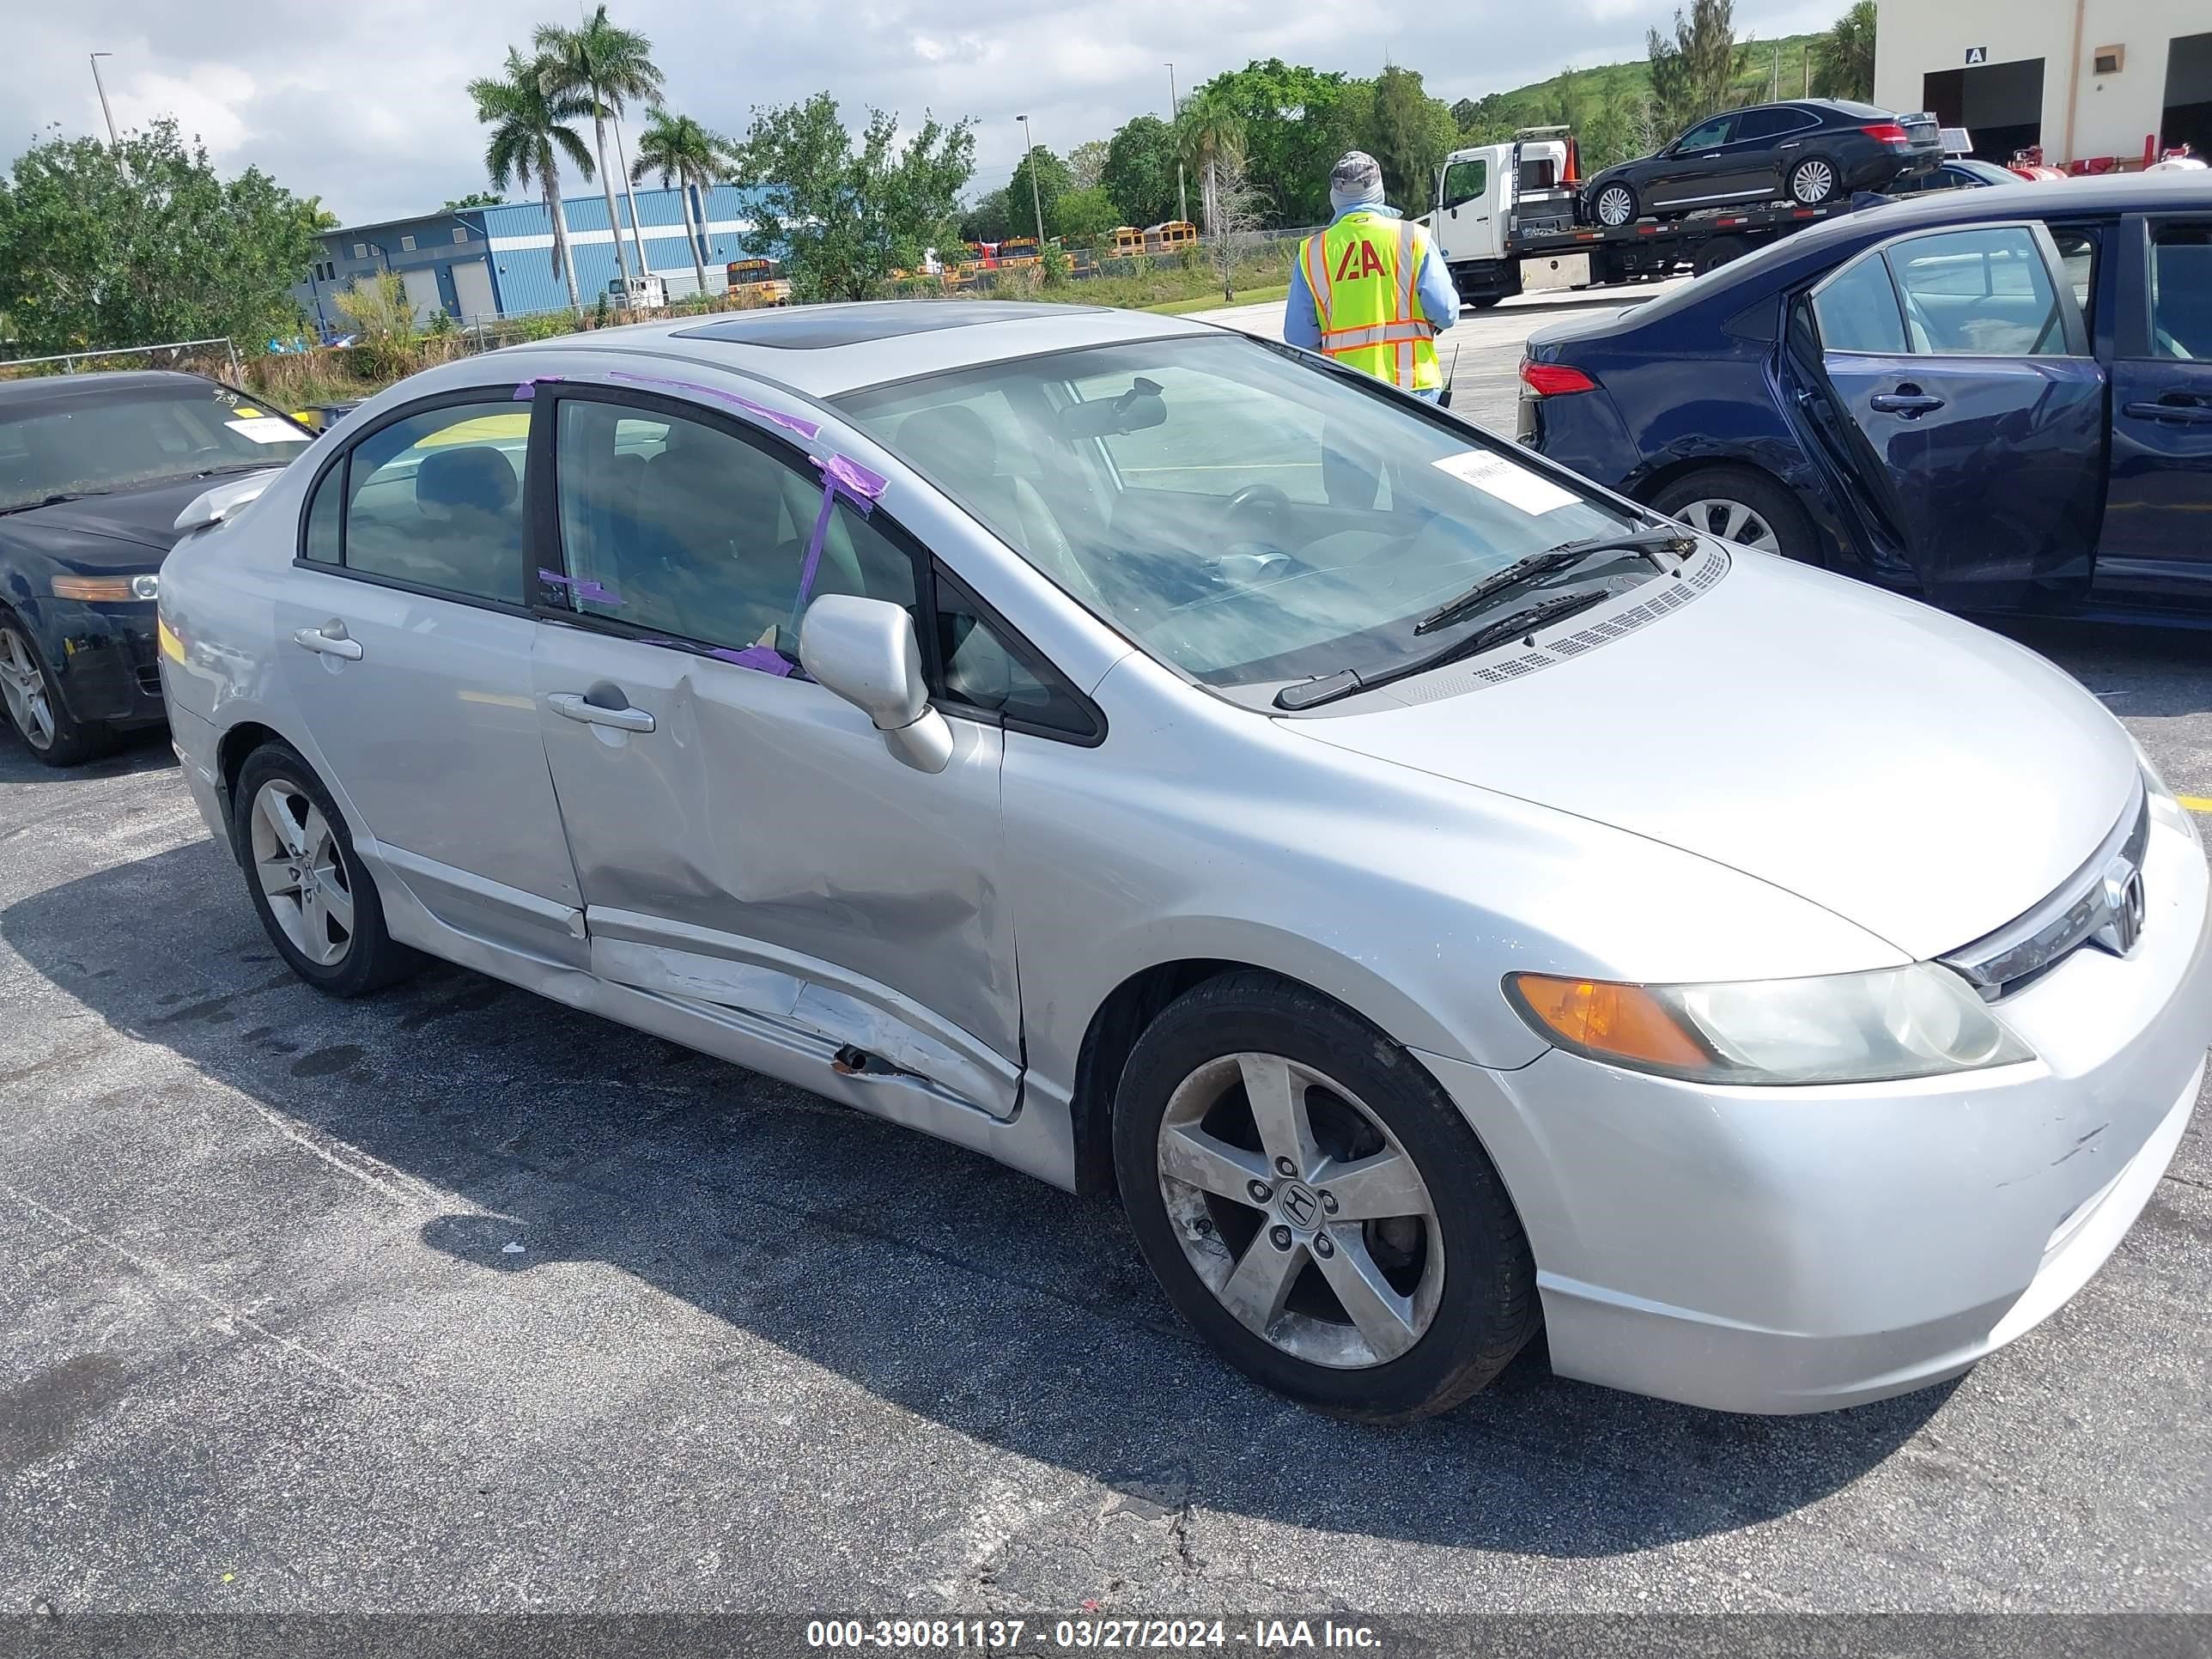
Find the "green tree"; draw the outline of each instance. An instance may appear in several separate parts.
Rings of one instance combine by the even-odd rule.
[[[1676,10],[1672,40],[1651,29],[1646,38],[1656,118],[1671,137],[1707,117],[1735,106],[1734,82],[1747,68],[1749,48],[1737,44],[1733,28],[1732,0],[1693,0],[1689,19]]]
[[[1107,140],[1094,139],[1078,145],[1068,153],[1067,162],[1076,189],[1084,190],[1097,188],[1102,185],[1110,145]]]
[[[1328,177],[1335,161],[1359,141],[1353,121],[1359,105],[1352,82],[1345,75],[1271,60],[1254,60],[1241,70],[1218,76],[1199,88],[1193,97],[1218,103],[1235,115],[1241,129],[1248,185],[1262,200],[1267,216],[1279,225],[1304,225],[1328,219]]]
[[[482,78],[468,84],[477,121],[491,129],[485,155],[486,171],[496,189],[538,187],[551,224],[553,268],[564,276],[571,307],[580,317],[582,310],[572,249],[568,239],[558,169],[564,155],[587,182],[593,178],[593,159],[577,133],[565,123],[586,112],[588,100],[572,95],[548,95],[542,64],[510,47],[503,76]]]
[[[619,118],[630,101],[657,99],[663,85],[663,74],[651,60],[651,42],[644,34],[612,25],[603,0],[588,21],[572,29],[553,25],[541,25],[533,34],[548,97],[584,100],[593,118],[599,168],[620,274],[626,279],[631,274],[615,204],[614,174],[608,167],[605,125],[609,118]],[[637,249],[641,267],[646,261],[640,228]],[[634,194],[629,197],[632,226],[637,226]]]
[[[0,185],[0,312],[9,319],[17,343],[31,354],[220,337],[255,343],[299,327],[299,307],[289,293],[318,256],[316,204],[292,195],[257,167],[227,180],[216,173],[202,145],[185,146],[174,120],[162,118],[111,145],[52,133],[19,155]]]
[[[1426,95],[1419,71],[1389,64],[1374,83],[1371,110],[1368,112],[1364,148],[1374,155],[1382,169],[1387,197],[1408,215],[1425,212],[1431,205],[1437,171],[1456,140],[1456,129],[1449,109],[1440,100]]]
[[[488,191],[477,191],[443,203],[442,210],[447,212],[503,205],[503,198],[498,192]],[[337,222],[333,219],[333,228]]]
[[[1073,173],[1066,161],[1042,145],[1030,149],[1017,165],[1006,189],[1008,210],[1017,234],[1034,234],[1039,208],[1048,226],[1053,222],[1057,199],[1074,188]],[[1032,198],[1032,176],[1036,188],[1034,203]]]
[[[1177,158],[1183,167],[1200,179],[1202,227],[1210,233],[1217,229],[1213,193],[1218,185],[1219,170],[1224,162],[1242,162],[1245,134],[1241,118],[1229,100],[1200,93],[1185,100],[1176,123]]]
[[[803,298],[867,298],[897,269],[920,266],[925,249],[952,240],[959,195],[973,175],[974,134],[966,119],[947,127],[928,114],[904,148],[896,148],[896,114],[872,108],[857,143],[841,119],[835,100],[825,90],[799,104],[757,110],[738,156],[738,182],[759,190],[745,246],[751,253],[782,257],[797,293]]]
[[[1056,200],[1047,218],[1052,234],[1071,246],[1089,246],[1103,240],[1124,222],[1115,202],[1102,186],[1067,191]]]
[[[1003,187],[983,194],[962,211],[957,232],[962,241],[997,243],[1016,234],[1009,191]]]
[[[1858,0],[1811,47],[1814,58],[1813,90],[1817,96],[1862,100],[1872,98],[1877,17],[1875,0]]]
[[[1121,222],[1142,228],[1174,217],[1178,210],[1176,149],[1174,130],[1168,122],[1152,115],[1140,115],[1126,123],[1109,140],[1108,157],[1101,181],[1121,214]]]
[[[729,168],[729,143],[689,116],[676,115],[656,105],[638,139],[638,156],[631,169],[631,183],[640,182],[649,174],[657,174],[663,188],[677,185],[687,241],[691,252],[700,295],[707,294],[707,279],[701,248],[703,224],[695,229],[690,191],[696,187],[703,207],[716,173]]]

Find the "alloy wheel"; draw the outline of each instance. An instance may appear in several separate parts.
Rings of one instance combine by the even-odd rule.
[[[1427,1331],[1441,1300],[1445,1262],[1434,1202],[1415,1161],[1377,1115],[1350,1091],[1312,1067],[1273,1054],[1242,1053],[1207,1060],[1176,1087],[1163,1115],[1158,1141],[1158,1176],[1171,1226],[1191,1267],[1238,1322],[1289,1357],[1342,1370],[1380,1365],[1407,1353]]]
[[[44,750],[52,747],[57,734],[50,691],[43,671],[27,641],[13,627],[0,628],[0,696],[15,727],[35,750]]]
[[[1810,205],[1824,202],[1832,192],[1835,186],[1835,174],[1828,164],[1817,159],[1803,162],[1792,174],[1790,180],[1792,194],[1801,204]]]
[[[1596,203],[1597,216],[1601,222],[1610,227],[1616,227],[1627,223],[1633,216],[1634,200],[1632,194],[1626,187],[1616,185],[1609,187],[1601,193]]]
[[[353,942],[355,909],[343,854],[328,820],[298,785],[280,778],[264,784],[255,797],[251,821],[252,866],[270,913],[287,939],[309,961],[321,967],[334,967],[344,959]]]
[[[1783,550],[1778,535],[1769,520],[1741,501],[1718,498],[1695,500],[1675,511],[1674,517],[1695,531],[1753,550],[1782,556]]]

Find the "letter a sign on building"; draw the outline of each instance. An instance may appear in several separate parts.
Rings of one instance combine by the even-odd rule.
[[[1969,66],[1985,64],[1988,60],[1988,48],[1984,46],[1975,46],[1966,49],[1965,64]]]

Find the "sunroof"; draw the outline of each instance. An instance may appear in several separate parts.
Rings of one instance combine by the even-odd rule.
[[[904,335],[1045,316],[1063,317],[1098,308],[1040,302],[941,301],[923,300],[881,301],[757,310],[679,331],[673,337],[718,340],[783,349],[810,349],[868,343]]]

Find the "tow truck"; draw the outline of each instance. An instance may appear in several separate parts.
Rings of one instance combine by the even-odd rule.
[[[1808,224],[1851,211],[1849,201],[1810,207],[1784,204],[1718,210],[1662,220],[1644,216],[1617,228],[1581,223],[1579,164],[1571,128],[1549,126],[1520,129],[1511,143],[1454,150],[1438,171],[1432,211],[1424,216],[1465,304],[1484,310],[1522,292],[1575,289],[1705,272]]]

